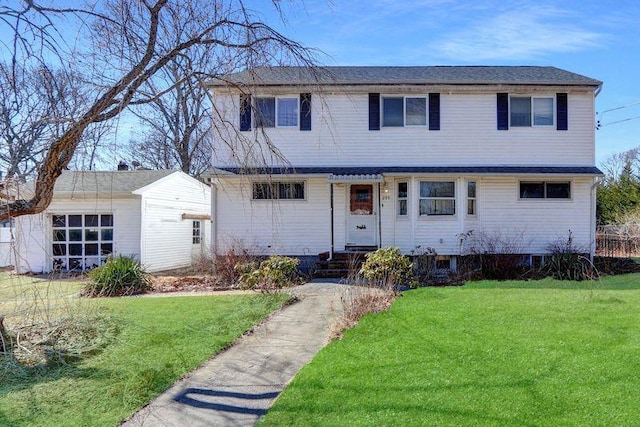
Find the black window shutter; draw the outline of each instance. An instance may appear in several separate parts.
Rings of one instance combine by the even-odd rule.
[[[251,128],[251,95],[240,95],[240,131],[249,131]]]
[[[568,130],[568,93],[556,93],[556,104],[557,110],[556,114],[557,126],[557,130]]]
[[[440,130],[440,93],[429,93],[429,130]]]
[[[497,130],[509,130],[509,100],[508,93],[497,93]]]
[[[300,96],[300,131],[311,131],[311,93],[301,93]]]
[[[380,130],[380,93],[369,93],[369,130]]]

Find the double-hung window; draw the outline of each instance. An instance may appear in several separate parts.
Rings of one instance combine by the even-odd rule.
[[[261,97],[256,99],[255,106],[255,121],[258,127],[298,127],[299,110],[298,99],[293,97],[289,98],[285,97],[280,98],[270,97]]]
[[[537,181],[538,182],[530,181],[529,182],[524,181],[520,182],[520,187],[519,191],[521,199],[570,199],[571,195],[570,182],[559,182]]]
[[[383,127],[425,126],[427,125],[427,102],[426,97],[382,97],[382,123]]]
[[[510,99],[510,126],[515,127],[550,126],[554,125],[554,97],[532,97],[512,96]]]
[[[455,182],[451,181],[420,181],[419,214],[433,216],[455,215]]]

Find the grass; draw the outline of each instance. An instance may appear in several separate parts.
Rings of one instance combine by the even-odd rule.
[[[228,296],[105,299],[92,301],[92,310],[110,318],[119,330],[113,343],[100,353],[75,364],[70,364],[42,373],[35,372],[17,381],[0,384],[0,425],[25,426],[97,426],[116,425],[182,376],[222,349],[248,329],[283,304],[287,297],[283,295],[240,295]]]
[[[4,314],[8,319],[26,309],[37,310],[33,315],[43,315],[42,311],[46,309],[51,309],[60,308],[67,305],[69,297],[76,295],[84,283],[70,280],[58,281],[48,280],[31,276],[25,276],[13,275],[0,271],[0,314]]]
[[[407,292],[385,313],[367,316],[340,341],[335,341],[325,348],[298,375],[263,419],[262,426],[295,425],[555,425],[636,425],[640,417],[640,321],[640,274],[604,278],[599,282],[560,282],[551,280],[471,283],[463,287],[421,289]]]

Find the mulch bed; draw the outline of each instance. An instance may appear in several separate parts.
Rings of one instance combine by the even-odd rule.
[[[222,283],[214,277],[206,275],[176,276],[166,276],[155,276],[151,278],[152,286],[152,292],[162,293],[177,292],[207,292],[231,290],[236,288],[226,283]]]

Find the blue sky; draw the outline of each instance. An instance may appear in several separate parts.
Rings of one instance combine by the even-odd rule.
[[[268,0],[258,0],[250,3],[267,21],[289,37],[307,46],[319,49],[325,53],[320,59],[325,65],[551,65],[604,81],[604,86],[596,101],[596,110],[603,126],[596,132],[596,151],[598,164],[611,155],[640,145],[640,1],[556,1],[532,0],[509,1],[401,0],[357,0],[307,1],[301,5],[280,0],[286,22],[279,25]]]

